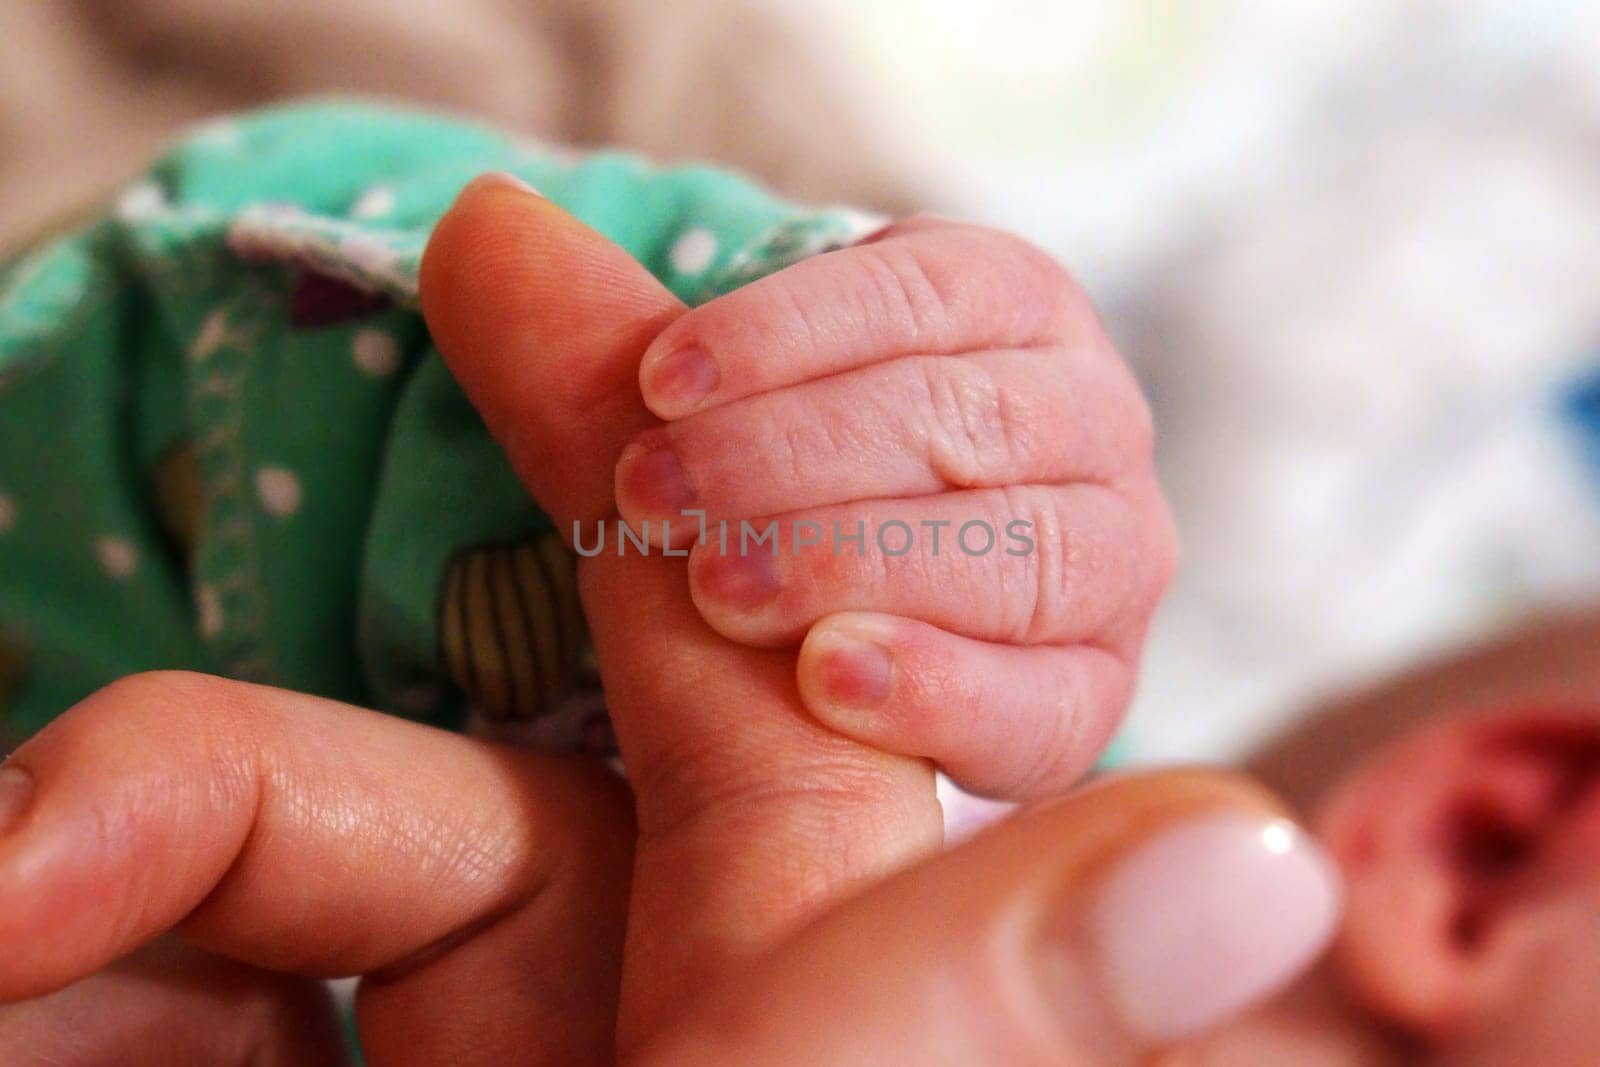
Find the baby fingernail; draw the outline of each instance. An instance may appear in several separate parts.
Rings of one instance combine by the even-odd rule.
[[[720,603],[744,610],[752,610],[763,606],[775,597],[780,588],[775,558],[758,547],[754,550],[711,555],[700,570],[698,582],[702,591]]]
[[[680,510],[692,505],[696,498],[677,453],[666,440],[658,440],[648,443],[635,443],[627,448],[620,460],[617,479],[619,500],[627,503],[634,511],[656,516],[677,517]]]
[[[7,833],[19,822],[32,800],[34,792],[34,778],[24,768],[13,766],[0,766],[0,835]]]
[[[693,409],[714,391],[720,382],[720,371],[714,360],[702,348],[691,346],[673,351],[656,361],[645,373],[645,391],[659,405],[676,413]]]
[[[1102,959],[1112,1001],[1127,1026],[1148,1040],[1162,1042],[1207,1028],[1289,980],[1316,957],[1333,931],[1339,910],[1339,883],[1335,867],[1319,846],[1289,820],[1225,813],[1168,828],[1111,867],[1090,914],[1090,934]]]
[[[807,692],[808,703],[819,717],[851,733],[868,732],[878,719],[877,710],[890,697],[894,675],[894,660],[886,634],[869,625],[834,623],[812,634],[802,651],[802,683]]]

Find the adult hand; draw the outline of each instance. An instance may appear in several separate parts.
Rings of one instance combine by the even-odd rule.
[[[155,675],[123,682],[68,713],[7,765],[11,819],[0,847],[0,998],[42,991],[86,975],[159,928],[251,964],[304,974],[370,972],[358,995],[359,1021],[371,1063],[608,1062],[613,986],[616,947],[618,873],[610,785],[582,770],[305,697],[193,676]],[[1332,929],[1337,899],[1331,866],[1260,790],[1222,774],[1173,772],[1111,781],[1026,813],[838,905],[655,1017],[656,1033],[631,1059],[650,1064],[894,1062],[1115,1063],[1170,1048],[1274,990],[1313,957]],[[325,1001],[310,985],[167,943],[44,999],[0,1008],[0,1057],[9,1063],[342,1062]],[[568,808],[592,787],[598,813]],[[19,770],[31,779],[31,796],[20,797]]]
[[[504,748],[318,698],[197,675],[160,673],[125,678],[71,709],[18,750],[0,771],[0,1004],[40,996],[86,978],[171,930],[187,945],[264,971],[315,977],[366,975],[356,995],[357,1020],[372,1063],[609,1062],[632,847],[632,817],[625,787],[608,771],[584,761]],[[307,1062],[288,1051],[318,1045],[333,1063],[343,1054],[324,1039],[337,1030],[314,1012],[314,997],[275,976],[234,967],[224,982],[167,960],[156,976],[140,965],[94,979],[99,996],[71,990],[51,1001],[0,1008],[0,1063],[29,1062],[46,1031],[72,1044],[67,1062],[131,1062],[136,1051],[158,1063],[171,1046],[261,1053],[263,1062]],[[185,1006],[200,993],[212,998],[212,1011]]]

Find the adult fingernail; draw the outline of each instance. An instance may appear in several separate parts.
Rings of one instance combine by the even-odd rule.
[[[758,609],[772,600],[781,588],[775,558],[758,547],[753,550],[710,554],[698,570],[697,583],[701,592],[720,604],[746,611]]]
[[[1091,909],[1089,933],[1103,962],[1113,1003],[1127,1027],[1151,1042],[1163,1042],[1199,1031],[1229,1016],[1294,977],[1318,955],[1336,926],[1340,888],[1335,867],[1316,843],[1287,819],[1224,813],[1168,828],[1111,867]]]
[[[720,385],[720,369],[708,353],[695,345],[674,350],[648,363],[643,374],[643,388],[653,410],[660,414],[681,415],[697,407]]]
[[[522,179],[508,172],[502,171],[493,171],[482,174],[475,179],[473,183],[485,188],[498,188],[530,195],[542,198],[542,194],[531,185]]]
[[[661,436],[650,440],[629,445],[618,462],[617,481],[618,502],[627,513],[677,517],[680,510],[691,506],[696,499],[681,461],[668,440]]]
[[[887,701],[892,690],[895,668],[891,633],[874,619],[835,619],[810,633],[801,652],[801,689],[812,712],[824,721],[851,734],[871,733],[880,720],[878,710]]]
[[[21,767],[3,764],[0,768],[0,835],[6,834],[18,824],[31,802],[34,794],[34,780],[32,775]]]

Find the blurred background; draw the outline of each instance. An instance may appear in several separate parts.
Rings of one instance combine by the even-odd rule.
[[[389,0],[0,0],[0,250],[100,201],[179,131],[215,115],[285,97],[341,90],[411,100],[571,143],[625,145],[662,158],[705,157],[750,170],[797,199],[852,202],[890,212],[932,209],[1012,227],[1052,249],[1087,285],[1156,405],[1163,473],[1187,543],[1185,568],[1155,631],[1127,745],[1135,758],[1226,758],[1239,754],[1312,703],[1442,649],[1554,607],[1600,601],[1600,435],[1600,342],[1600,5],[1578,0],[984,0],[463,0],[444,6]]]

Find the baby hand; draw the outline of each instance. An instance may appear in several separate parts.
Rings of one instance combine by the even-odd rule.
[[[743,644],[774,647],[801,643],[798,684],[808,710],[835,729],[882,750],[934,759],[964,787],[1017,798],[1058,790],[1077,778],[1104,748],[1131,695],[1143,636],[1176,562],[1176,537],[1153,470],[1151,418],[1139,388],[1104,333],[1082,289],[1048,256],[1015,236],[979,227],[921,219],[896,224],[861,244],[810,259],[683,314],[652,342],[639,368],[643,396],[665,425],[638,435],[617,463],[616,505],[633,528],[670,521],[675,545],[700,534],[689,559],[693,601],[712,628]]]

